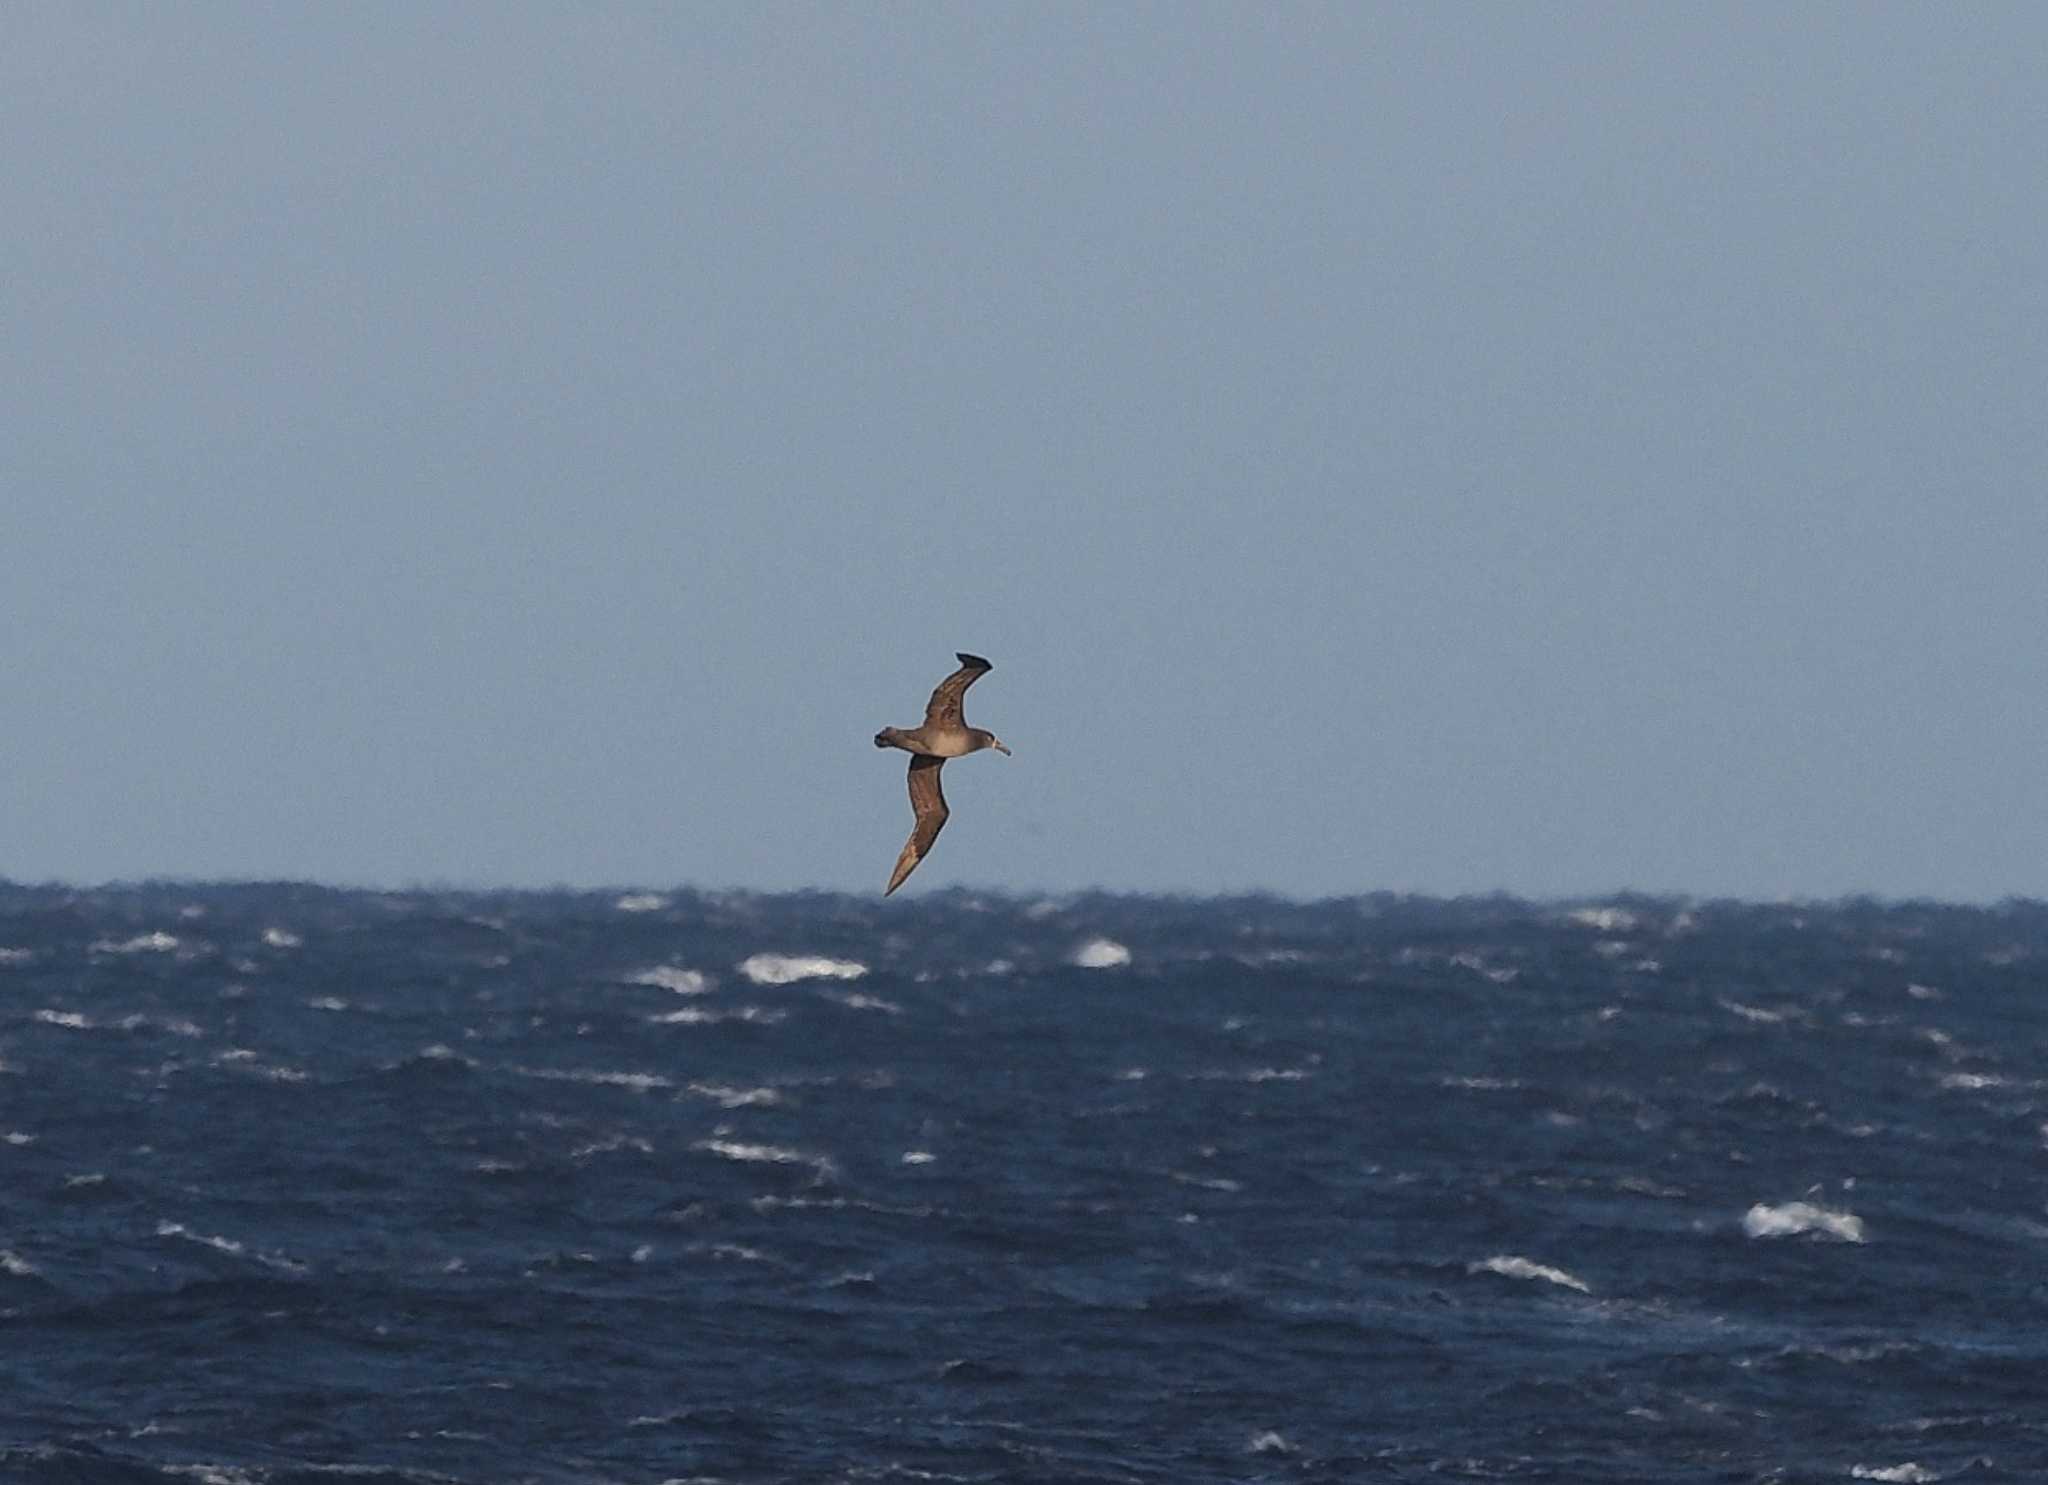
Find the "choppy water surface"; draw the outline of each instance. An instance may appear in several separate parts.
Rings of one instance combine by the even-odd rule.
[[[29,1481],[439,1481],[2036,1480],[2048,1477],[2048,1100],[2042,1012],[2048,908],[1473,900],[853,899],[830,896],[367,894],[282,885],[0,890],[0,1477]]]

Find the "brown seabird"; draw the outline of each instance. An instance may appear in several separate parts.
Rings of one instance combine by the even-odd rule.
[[[873,738],[877,748],[899,747],[913,754],[908,770],[908,788],[914,815],[914,828],[898,859],[884,895],[891,895],[923,859],[950,815],[940,787],[940,772],[946,760],[991,747],[1009,756],[1011,751],[992,732],[966,726],[963,714],[963,692],[993,666],[984,658],[964,653],[955,654],[961,667],[940,683],[929,699],[923,724],[913,729],[885,728]]]

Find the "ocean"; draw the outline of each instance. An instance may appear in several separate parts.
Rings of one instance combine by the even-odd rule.
[[[294,884],[171,884],[84,889],[0,884],[0,1480],[34,1482],[462,1482],[1894,1481],[2048,1480],[2048,904],[1510,900],[924,896],[340,891]]]

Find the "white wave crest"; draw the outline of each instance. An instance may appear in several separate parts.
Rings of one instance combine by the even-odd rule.
[[[746,1143],[720,1139],[698,1141],[692,1148],[706,1151],[734,1161],[786,1164],[809,1164],[813,1158],[792,1148],[765,1144]]]
[[[920,1150],[911,1150],[903,1153],[901,1157],[901,1163],[907,1165],[921,1165],[933,1163],[936,1158],[931,1152]]]
[[[11,1250],[0,1249],[0,1272],[12,1277],[27,1277],[35,1275],[38,1271],[34,1265]]]
[[[648,893],[636,893],[622,896],[613,904],[617,911],[628,913],[645,913],[662,911],[670,905],[670,900],[658,894]]]
[[[160,1220],[155,1231],[158,1237],[180,1237],[227,1254],[238,1255],[244,1251],[244,1245],[237,1241],[219,1236],[209,1236],[193,1232],[180,1223]]]
[[[849,980],[861,978],[869,972],[867,966],[856,961],[834,959],[821,956],[796,956],[776,954],[755,954],[736,966],[743,976],[756,985],[782,985],[818,978]]]
[[[562,1069],[512,1067],[512,1071],[520,1075],[541,1080],[621,1087],[640,1093],[671,1087],[670,1080],[657,1074],[585,1068]]]
[[[764,1087],[744,1088],[720,1083],[693,1082],[688,1085],[688,1092],[716,1101],[724,1108],[773,1106],[782,1103],[782,1097],[775,1089]]]
[[[178,1238],[234,1256],[242,1256],[246,1253],[268,1267],[291,1273],[304,1273],[307,1265],[281,1254],[258,1251],[250,1254],[243,1243],[223,1236],[202,1234],[189,1229],[181,1223],[159,1220],[156,1229],[156,1236]]]
[[[150,952],[172,952],[179,948],[180,940],[167,933],[158,931],[117,942],[106,940],[96,940],[90,946],[91,952],[102,953],[128,954]]]
[[[684,995],[704,994],[713,988],[712,978],[700,971],[668,965],[663,965],[644,970],[628,977],[626,983],[663,989]]]
[[[7,947],[0,949],[0,965],[8,965],[26,963],[34,957],[34,952],[28,949]]]
[[[1455,966],[1469,970],[1484,977],[1495,984],[1509,984],[1519,977],[1520,970],[1516,968],[1490,966],[1482,955],[1473,951],[1462,951],[1452,956],[1449,962]]]
[[[1624,909],[1609,906],[1580,908],[1568,914],[1568,921],[1604,933],[1625,933],[1633,931],[1639,924],[1636,915]]]
[[[214,1058],[215,1063],[277,1082],[298,1083],[307,1081],[310,1075],[299,1068],[264,1062],[253,1049],[237,1047],[225,1050]]]
[[[693,1006],[687,1006],[677,1010],[647,1017],[649,1024],[666,1025],[707,1025],[730,1021],[737,1021],[773,1025],[786,1019],[786,1013],[778,1009],[748,1006],[730,1012],[701,1009]]]
[[[1852,1213],[1826,1208],[1803,1200],[1775,1206],[1759,1203],[1752,1206],[1743,1218],[1743,1231],[1752,1238],[1769,1238],[1818,1233],[1839,1241],[1861,1243],[1865,1241],[1863,1221]]]
[[[1076,948],[1070,958],[1070,962],[1077,967],[1096,969],[1123,967],[1130,964],[1132,956],[1127,947],[1105,937],[1098,936],[1087,940]]]
[[[1524,1257],[1508,1255],[1499,1255],[1468,1265],[1469,1273],[1490,1272],[1512,1278],[1544,1281],[1584,1293],[1591,1294],[1590,1286],[1582,1280],[1562,1269],[1538,1263]]]
[[[277,927],[268,927],[263,931],[262,942],[269,947],[283,949],[294,949],[302,946],[303,940],[300,936],[288,930]]]
[[[803,1166],[812,1170],[817,1178],[829,1177],[836,1170],[830,1157],[811,1154],[790,1147],[734,1141],[722,1137],[697,1142],[691,1147],[736,1162]]]
[[[1288,1082],[1304,1081],[1312,1075],[1306,1069],[1264,1066],[1247,1069],[1212,1069],[1196,1072],[1190,1077],[1202,1081],[1231,1081],[1258,1084],[1275,1081]]]
[[[1944,1075],[1940,1080],[1940,1086],[1946,1089],[1975,1090],[2005,1086],[2009,1080],[1999,1075],[1960,1072]]]
[[[41,1008],[34,1013],[34,1019],[39,1022],[71,1029],[92,1029],[94,1023],[81,1013]]]
[[[190,1477],[201,1485],[261,1485],[262,1476],[236,1466],[207,1463],[191,1463],[158,1466],[166,1474]]]
[[[1943,1478],[1940,1474],[1915,1462],[1908,1461],[1894,1466],[1878,1466],[1854,1465],[1850,1472],[1851,1478],[1881,1482],[1890,1482],[1894,1485],[1928,1485]]]

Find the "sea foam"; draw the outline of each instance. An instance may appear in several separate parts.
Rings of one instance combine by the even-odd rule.
[[[1775,1206],[1759,1203],[1752,1206],[1743,1218],[1743,1231],[1752,1238],[1771,1238],[1815,1233],[1840,1241],[1859,1244],[1865,1241],[1863,1221],[1852,1213],[1830,1209],[1802,1200]]]
[[[737,966],[740,973],[753,984],[776,986],[812,979],[831,979],[848,980],[861,978],[869,972],[866,965],[855,961],[834,959],[821,956],[798,956],[764,953],[750,956]]]
[[[160,931],[136,936],[118,942],[104,939],[94,941],[90,946],[91,952],[113,954],[158,953],[173,952],[179,948],[180,940],[174,936]]]
[[[1090,969],[1102,969],[1129,966],[1132,957],[1128,947],[1107,938],[1097,936],[1077,946],[1069,961],[1075,966]]]
[[[626,983],[668,990],[678,994],[693,995],[706,993],[713,988],[713,980],[703,972],[669,965],[661,965],[638,972],[628,977]]]
[[[1508,1255],[1499,1255],[1468,1265],[1468,1273],[1489,1272],[1512,1278],[1544,1281],[1584,1293],[1591,1293],[1590,1286],[1581,1279],[1559,1268],[1535,1262],[1524,1257]]]

